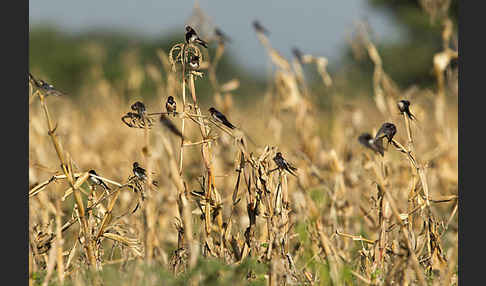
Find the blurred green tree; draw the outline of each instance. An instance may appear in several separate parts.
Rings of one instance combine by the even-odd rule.
[[[447,16],[453,23],[454,37],[457,41],[458,0],[368,0],[369,6],[391,15],[404,31],[404,35],[397,41],[379,40],[371,38],[381,56],[384,69],[400,87],[404,88],[413,84],[425,87],[432,86],[435,82],[433,71],[433,55],[443,49],[442,39],[443,21]],[[362,82],[373,70],[373,64],[367,55],[360,58],[357,63],[350,46],[343,57],[344,66],[347,70],[346,75],[358,82]],[[371,88],[371,81],[366,84]]]

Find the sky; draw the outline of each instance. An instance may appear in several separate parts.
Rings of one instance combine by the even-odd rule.
[[[251,24],[256,19],[271,32],[269,38],[272,45],[285,57],[290,58],[292,47],[297,46],[302,52],[328,58],[331,62],[337,58],[347,45],[347,39],[351,34],[357,21],[365,19],[369,22],[375,36],[380,39],[398,40],[402,34],[401,29],[390,16],[369,6],[366,0],[326,0],[322,1],[294,0],[254,0],[240,1],[218,0],[178,1],[144,0],[91,0],[77,1],[55,0],[29,0],[29,26],[32,27],[41,23],[54,25],[63,31],[70,33],[77,33],[100,28],[121,31],[126,30],[148,38],[160,37],[175,29],[181,29],[181,39],[184,32],[184,24],[188,22],[196,2],[213,25],[217,26],[233,40],[227,51],[234,56],[234,60],[250,72],[260,73],[270,66],[269,58],[257,38]]]

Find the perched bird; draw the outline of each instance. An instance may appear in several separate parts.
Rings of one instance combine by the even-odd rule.
[[[166,106],[165,104],[168,114],[173,113],[174,117],[176,116],[176,103],[172,95],[167,98]]]
[[[397,104],[397,105],[399,109],[402,114],[404,113],[412,120],[416,119],[416,117],[411,113],[409,108],[410,106],[410,101],[406,100],[400,100]]]
[[[33,77],[33,76],[29,71],[29,79],[35,86],[43,91],[46,96],[52,95],[55,96],[60,96],[65,95],[65,93],[56,89],[53,85],[48,83],[41,79],[37,80]]]
[[[135,111],[136,111],[139,116],[143,116],[146,112],[146,108],[144,104],[140,101],[138,101],[131,105],[131,109]]]
[[[220,43],[224,44],[225,42],[230,43],[231,43],[231,39],[226,35],[218,28],[214,28],[216,29],[214,31]]]
[[[254,20],[253,22],[253,26],[256,31],[264,34],[268,36],[269,34],[268,30],[263,27],[259,22],[258,20]]]
[[[382,126],[381,126],[376,135],[374,140],[380,139],[385,137],[388,139],[388,143],[390,143],[396,133],[396,126],[392,123],[385,122]]]
[[[98,176],[98,174],[94,171],[96,170],[89,170],[88,174],[89,173],[90,174],[89,180],[92,184],[96,185],[100,185],[106,190],[112,190],[103,182],[104,181],[93,176],[90,176],[93,175]]]
[[[297,175],[293,172],[298,170],[297,169],[297,168],[293,166],[283,158],[281,152],[277,152],[274,158],[273,159],[279,169],[288,171],[291,175],[295,176]]]
[[[160,122],[166,127],[173,133],[178,136],[182,138],[184,138],[182,134],[177,128],[171,121],[170,119],[163,114],[161,114],[160,118]]]
[[[383,149],[384,151],[383,142],[383,138],[387,138],[388,139],[388,143],[392,143],[391,142],[393,138],[396,133],[396,126],[392,123],[385,122],[380,128],[375,136],[374,140],[375,144],[380,150]]]
[[[192,56],[189,62],[189,67],[190,65],[191,69],[195,70],[199,69],[199,61],[200,57],[196,55],[192,55]]]
[[[193,28],[188,25],[186,25],[185,28],[186,32],[185,36],[187,44],[188,43],[197,43],[205,47],[206,48],[208,48],[207,42],[199,38],[199,37]]]
[[[364,146],[382,155],[383,157],[384,153],[384,150],[382,146],[376,145],[374,140],[372,136],[368,133],[362,133],[358,138],[359,143],[360,143]]]
[[[210,112],[212,117],[217,121],[232,129],[236,128],[235,126],[231,124],[225,116],[213,107],[209,108],[209,112]]]
[[[146,172],[146,170],[141,167],[140,167],[138,162],[134,162],[133,165],[133,172],[136,177],[142,180],[143,180],[147,179]]]
[[[302,53],[297,47],[294,47],[292,50],[293,55],[294,55],[300,64],[303,64],[303,60]]]

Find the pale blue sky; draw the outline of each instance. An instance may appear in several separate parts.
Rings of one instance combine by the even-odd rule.
[[[271,32],[270,41],[285,57],[291,57],[291,48],[295,45],[305,52],[320,56],[328,57],[331,61],[336,58],[346,45],[346,37],[350,35],[357,20],[366,18],[377,37],[395,40],[401,36],[400,29],[390,17],[369,7],[366,0],[336,0],[314,1],[276,0],[251,0],[245,1],[213,0],[199,0],[199,5],[208,16],[213,24],[219,27],[232,38],[233,42],[227,49],[236,57],[235,60],[245,68],[256,72],[268,68],[269,61],[252,28],[251,23],[256,18]],[[29,18],[30,26],[40,23],[50,23],[67,32],[78,32],[95,29],[101,27],[105,29],[126,30],[149,37],[156,37],[175,29],[180,29],[184,33],[184,24],[192,13],[194,1],[118,0],[85,0],[81,1],[63,0],[29,0]]]

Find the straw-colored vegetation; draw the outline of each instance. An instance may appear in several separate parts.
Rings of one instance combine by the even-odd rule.
[[[433,90],[414,88],[400,90],[387,74],[379,53],[362,29],[355,45],[363,49],[374,63],[373,97],[343,101],[343,96],[333,89],[333,76],[326,71],[327,59],[303,54],[302,61],[284,59],[263,32],[256,32],[275,68],[267,88],[249,108],[239,108],[232,99],[238,88],[238,79],[221,84],[216,77],[217,63],[224,51],[224,43],[220,42],[214,55],[196,44],[186,44],[183,39],[169,51],[158,50],[159,62],[142,66],[131,64],[127,85],[136,96],[142,77],[149,77],[156,83],[159,96],[153,101],[145,102],[146,115],[125,117],[127,125],[121,119],[139,97],[134,96],[127,101],[117,96],[115,87],[100,76],[85,97],[90,109],[81,109],[66,96],[47,96],[34,85],[30,84],[29,145],[29,236],[30,240],[29,271],[31,285],[284,285],[453,285],[457,283],[458,225],[458,176],[457,69],[451,69],[449,63],[458,53],[449,49],[450,32],[444,31],[444,48],[432,60],[438,86]],[[398,131],[390,144],[384,141],[384,157],[359,144],[357,137],[365,131],[374,135],[384,122],[394,123]],[[328,91],[325,95],[313,94],[307,86],[301,65],[316,65],[323,85]],[[214,91],[209,102],[198,102],[198,79],[209,76]],[[273,159],[277,151],[298,169],[295,176],[278,169]],[[208,110],[213,105],[238,127],[232,130],[212,119]],[[411,120],[398,110],[397,103],[401,98],[411,101],[410,109],[418,120]],[[175,97],[178,114],[161,117],[168,95]],[[321,111],[315,103],[320,96],[328,96],[332,106],[332,115]],[[111,190],[90,183],[89,169],[94,169]],[[133,161],[147,170],[147,180],[137,179],[132,172]],[[193,55],[198,55],[200,70],[194,70],[187,64]],[[173,123],[183,136],[179,136],[168,127]],[[443,29],[452,29],[449,22]]]

